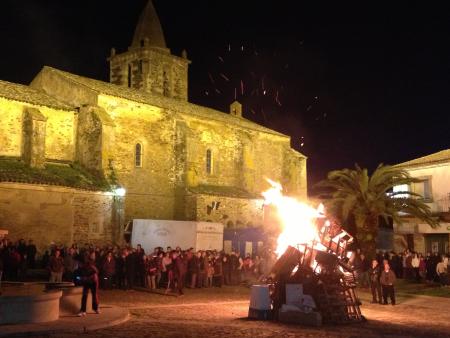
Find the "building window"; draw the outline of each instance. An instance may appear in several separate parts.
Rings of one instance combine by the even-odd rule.
[[[206,173],[210,175],[213,173],[213,159],[212,150],[210,149],[209,148],[206,152]]]
[[[135,167],[142,167],[142,145],[139,143],[137,143],[135,147]]]
[[[140,74],[144,73],[143,72],[143,61],[141,60],[139,60],[138,69]]]
[[[412,183],[412,192],[421,196],[422,197],[417,197],[422,199],[425,201],[431,201],[432,199],[431,181],[431,177],[419,177],[421,178],[417,178],[421,181]]]
[[[128,66],[128,87],[131,87],[132,83],[132,68],[130,64]]]

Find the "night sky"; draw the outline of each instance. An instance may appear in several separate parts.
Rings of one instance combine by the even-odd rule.
[[[308,179],[310,186],[324,177],[329,170],[351,167],[356,163],[373,170],[378,163],[394,164],[445,149],[450,148],[450,22],[447,10],[429,2],[398,1],[376,2],[366,5],[349,2],[291,1],[196,1],[154,0],[165,34],[166,41],[173,54],[179,55],[186,48],[190,61],[189,101],[225,111],[235,97],[243,103],[244,117],[291,136],[293,147],[308,156]],[[108,65],[106,60],[112,46],[119,52],[126,50],[131,42],[137,19],[147,0],[121,1],[87,0],[70,1],[54,0],[3,0],[0,13],[0,79],[27,85],[45,64],[84,76],[108,81]]]

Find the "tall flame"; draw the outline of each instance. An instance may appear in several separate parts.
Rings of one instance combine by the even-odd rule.
[[[282,227],[282,231],[278,238],[276,252],[280,257],[289,246],[296,247],[303,244],[311,245],[318,241],[319,237],[319,232],[316,224],[315,219],[324,217],[323,213],[324,209],[322,204],[316,209],[291,197],[283,196],[282,191],[282,187],[280,183],[268,179],[266,180],[273,186],[262,194],[265,200],[265,205],[272,205],[276,207],[278,216]]]

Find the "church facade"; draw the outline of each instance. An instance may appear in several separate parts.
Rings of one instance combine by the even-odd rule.
[[[76,166],[105,177],[112,186],[125,188],[122,223],[138,218],[208,221],[220,222],[229,227],[261,226],[264,222],[263,202],[260,195],[268,186],[266,178],[281,182],[287,194],[306,199],[306,157],[290,147],[290,137],[247,120],[242,115],[242,106],[237,102],[231,103],[229,112],[222,112],[188,102],[188,68],[190,63],[185,52],[180,56],[172,55],[166,45],[160,22],[150,0],[139,19],[131,46],[124,53],[118,53],[113,49],[108,60],[110,65],[110,83],[103,82],[45,66],[28,87],[0,80],[0,161],[15,159],[32,168],[46,169],[51,165]],[[100,217],[103,231],[110,234],[107,230],[114,217]],[[0,215],[11,217],[12,211],[7,212],[0,197]],[[3,227],[9,227],[10,234],[14,235],[14,225],[4,221]],[[14,175],[9,174],[8,181],[15,181]],[[80,239],[89,240],[89,233]]]

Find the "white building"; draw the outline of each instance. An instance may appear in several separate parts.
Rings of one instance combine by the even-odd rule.
[[[427,224],[417,219],[405,216],[404,225],[394,224],[394,249],[398,252],[406,248],[423,253],[430,252],[449,253],[450,225],[450,149],[448,149],[426,156],[399,164],[396,167],[406,170],[411,176],[421,181],[408,186],[398,186],[393,191],[405,191],[405,189],[421,195],[425,203],[429,205],[434,215],[439,218],[440,226],[434,229]]]

